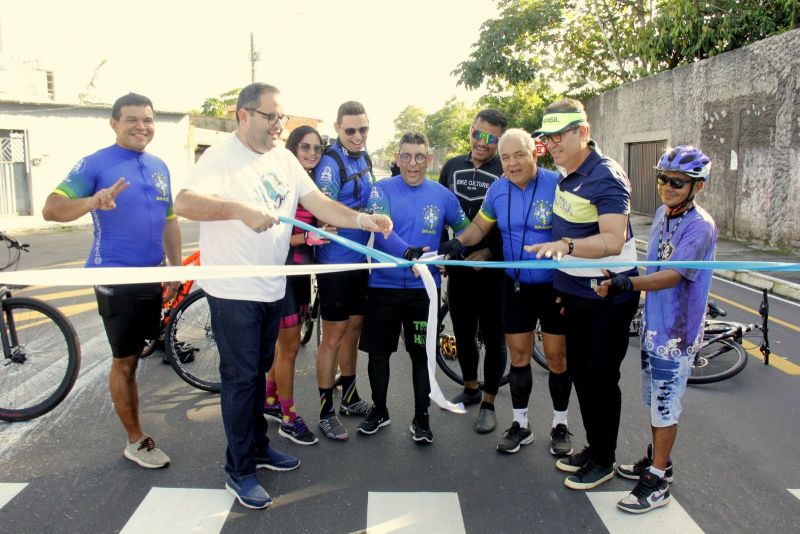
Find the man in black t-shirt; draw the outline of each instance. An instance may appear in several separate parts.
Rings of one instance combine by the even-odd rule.
[[[503,271],[499,269],[477,269],[470,267],[449,267],[447,289],[457,353],[464,380],[464,391],[451,400],[468,406],[481,403],[475,431],[488,434],[496,428],[494,401],[506,363],[506,349],[501,319],[502,313]],[[509,122],[501,111],[486,108],[478,113],[470,129],[470,153],[449,159],[441,170],[439,182],[455,193],[464,212],[470,220],[476,217],[489,187],[502,173],[502,166],[497,154],[497,143]],[[499,230],[495,227],[481,242],[464,250],[465,259],[471,261],[502,261],[502,243]],[[478,331],[485,346],[484,371],[484,393],[481,397],[478,378],[479,354],[476,342]]]

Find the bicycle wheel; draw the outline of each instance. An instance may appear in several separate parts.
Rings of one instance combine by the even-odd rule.
[[[534,338],[534,344],[532,356],[534,361],[541,367],[549,372],[549,367],[543,349],[541,326],[540,322],[537,322]]]
[[[315,324],[319,311],[319,300],[318,296],[314,290],[312,284],[312,300],[310,304],[308,313],[306,315],[301,325],[301,344],[306,345],[310,340],[312,336]]]
[[[66,396],[74,385],[79,373],[81,352],[78,337],[72,325],[60,311],[38,300],[20,297],[16,297],[1,301],[10,348],[0,366],[0,419],[8,421],[24,421],[38,417],[54,409]]]
[[[447,377],[463,386],[463,378],[457,354],[455,337],[453,333],[451,321],[448,317],[449,311],[449,304],[445,301],[439,311],[438,342],[436,356],[437,364]],[[479,386],[482,390],[484,386],[484,366],[485,348],[479,334],[476,340],[479,354],[478,373]],[[500,382],[500,386],[506,385],[509,380],[510,358],[507,358],[505,370]]]
[[[199,389],[215,393],[220,393],[221,381],[219,370],[219,354],[211,327],[210,310],[203,290],[198,290],[187,295],[174,312],[168,326],[165,341],[170,363],[177,374],[187,383]]]
[[[748,359],[745,349],[737,342],[727,339],[720,339],[707,346],[702,347],[694,358],[688,383],[693,384],[709,384],[725,380],[741,372],[746,366]],[[705,335],[705,339],[709,339],[714,336]]]

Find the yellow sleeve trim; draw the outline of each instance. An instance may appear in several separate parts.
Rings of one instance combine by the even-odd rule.
[[[485,213],[482,209],[479,209],[479,214],[482,218],[491,223],[496,223],[496,218],[492,218]]]

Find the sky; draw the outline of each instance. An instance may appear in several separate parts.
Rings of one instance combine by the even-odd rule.
[[[29,0],[25,2],[0,0],[0,31],[4,55],[16,60],[39,60],[41,67],[54,71],[57,102],[76,102],[102,61],[106,61],[97,76],[92,100],[110,103],[129,90],[149,96],[157,109],[181,111],[200,108],[205,98],[250,83],[250,32],[261,60],[256,63],[256,79],[280,87],[285,113],[323,119],[322,132],[332,134],[337,107],[346,100],[357,100],[365,104],[370,120],[369,149],[376,150],[394,134],[393,120],[406,105],[418,105],[429,113],[438,109],[451,97],[473,103],[481,92],[465,90],[450,73],[469,56],[482,22],[497,15],[494,0],[429,0],[317,1],[231,0],[220,2],[165,0],[141,0],[129,3],[89,0],[58,1]]]

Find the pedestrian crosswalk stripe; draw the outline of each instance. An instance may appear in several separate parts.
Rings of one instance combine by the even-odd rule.
[[[27,483],[0,483],[0,510],[20,492],[27,486]]]
[[[223,527],[234,499],[227,491],[219,489],[165,488],[153,487],[130,518],[122,530],[120,534],[180,534],[184,533],[203,534],[218,534]]]
[[[789,492],[799,499],[800,499],[800,489],[788,489]]]
[[[616,507],[616,503],[630,492],[624,491],[619,492],[588,492],[587,496],[610,534],[638,534],[644,532],[657,532],[661,534],[675,533],[686,534],[703,533],[703,531],[691,518],[681,505],[677,502],[673,496],[671,502],[662,507],[644,514],[633,514],[621,511]]]
[[[439,534],[465,534],[465,528],[457,493],[407,492],[369,492],[368,497],[367,526],[367,534],[393,534],[427,532],[435,532]]]

